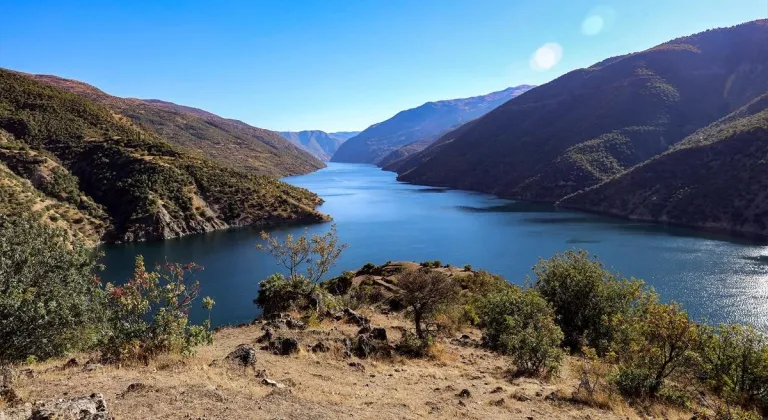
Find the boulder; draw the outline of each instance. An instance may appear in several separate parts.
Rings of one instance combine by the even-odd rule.
[[[382,327],[378,327],[371,329],[370,336],[373,340],[386,341],[387,341],[387,336],[386,329]]]
[[[45,402],[36,404],[32,409],[32,418],[36,420],[70,419],[85,420],[106,420],[110,418],[105,401],[102,394],[92,394],[88,397],[82,397],[65,400],[61,399],[54,401]]]
[[[462,398],[469,398],[471,397],[471,393],[467,388],[463,389],[457,394],[457,397]]]
[[[321,341],[320,341],[314,345],[310,348],[313,353],[319,353],[317,352],[323,353],[328,352],[330,349],[328,345]]]
[[[302,321],[289,318],[285,321],[285,325],[290,329],[299,330],[305,330],[307,327],[306,323]]]
[[[237,348],[226,356],[225,360],[232,363],[245,367],[250,366],[255,366],[256,360],[256,352],[252,345],[245,344],[240,344]]]
[[[349,321],[354,323],[361,327],[370,324],[370,320],[366,317],[348,308],[344,308],[343,312],[345,316]]]
[[[272,329],[268,327],[264,327],[263,330],[264,330],[264,334],[256,339],[257,344],[258,343],[267,343],[273,340],[273,334]]]
[[[295,338],[289,338],[277,337],[270,343],[269,347],[273,352],[274,354],[286,356],[300,352],[299,343]]]

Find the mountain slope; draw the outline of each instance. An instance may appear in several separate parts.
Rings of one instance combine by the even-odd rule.
[[[323,167],[323,163],[305,151],[287,141],[275,132],[251,126],[238,120],[226,119],[206,111],[155,99],[144,100],[111,96],[93,86],[81,82],[48,75],[27,75],[37,80],[76,94],[105,106],[114,112],[130,119],[134,124],[167,140],[172,144],[225,165],[255,173],[276,176],[283,176],[307,173]]]
[[[331,161],[338,162],[365,163],[377,163],[388,154],[398,148],[420,140],[433,141],[446,131],[489,112],[500,105],[532,88],[528,85],[522,85],[486,95],[469,98],[430,102],[418,107],[400,112],[386,121],[373,125],[343,144],[333,156]]]
[[[616,176],[629,168],[665,151],[695,131],[738,109],[768,90],[768,21],[760,20],[725,29],[717,29],[673,40],[645,51],[605,60],[588,68],[573,71],[547,84],[537,87],[480,118],[477,122],[436,151],[423,150],[430,157],[415,167],[401,169],[400,179],[408,182],[477,190],[520,199],[548,201],[552,202]]]
[[[92,227],[82,229],[91,241],[126,241],[173,237],[234,226],[275,224],[289,222],[326,220],[325,216],[314,210],[320,198],[306,190],[288,185],[267,176],[249,174],[220,165],[208,159],[180,151],[152,132],[145,131],[131,120],[92,101],[13,72],[0,69],[0,126],[1,132],[0,153],[5,189],[11,197],[2,212],[24,212],[25,207],[37,211],[49,205],[76,209],[82,215],[72,214],[66,219],[60,215],[56,222],[66,223],[71,232],[84,223]]]
[[[748,105],[711,125],[692,134],[667,152],[631,169],[619,176],[580,193],[565,198],[560,204],[564,206],[643,220],[659,221],[754,235],[768,236],[768,92]]]
[[[358,132],[350,132],[328,133],[318,130],[307,130],[309,131],[291,132],[279,132],[279,134],[294,144],[301,147],[323,161],[328,161],[342,143],[360,133]]]

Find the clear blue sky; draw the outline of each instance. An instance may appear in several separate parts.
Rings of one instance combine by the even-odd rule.
[[[167,100],[205,109],[225,117],[240,119],[256,126],[277,130],[323,129],[328,131],[359,130],[426,101],[478,95],[520,84],[542,84],[574,68],[584,67],[611,56],[641,50],[673,38],[705,30],[768,17],[768,0],[558,0],[411,0],[133,1],[64,1],[0,0],[0,66],[26,72],[52,74],[88,82],[113,95]],[[530,59],[544,44],[535,61]]]

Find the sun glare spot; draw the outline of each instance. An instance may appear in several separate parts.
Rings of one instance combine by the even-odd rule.
[[[538,48],[531,58],[530,63],[531,68],[538,71],[543,71],[548,70],[556,65],[561,60],[563,52],[562,46],[557,43],[551,42],[545,44]]]
[[[582,34],[588,36],[595,36],[605,31],[612,25],[615,20],[616,13],[613,8],[601,6],[592,10],[582,22],[581,29]]]

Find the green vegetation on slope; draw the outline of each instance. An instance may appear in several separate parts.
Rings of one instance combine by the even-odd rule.
[[[206,111],[159,100],[146,100],[116,97],[109,95],[90,85],[80,82],[48,75],[28,75],[35,79],[94,101],[129,119],[127,121],[159,136],[178,147],[209,158],[221,164],[250,172],[280,177],[311,172],[324,166],[318,159],[287,141],[276,132],[254,127],[237,120],[226,119]]]
[[[85,212],[93,212],[99,218],[98,207],[103,207],[111,226],[104,236],[89,238],[95,240],[125,241],[172,237],[231,226],[260,225],[303,220],[308,221],[325,220],[314,208],[319,199],[308,191],[290,186],[267,176],[248,174],[178,150],[150,132],[146,132],[121,116],[92,101],[6,70],[0,70],[0,127],[11,137],[0,145],[4,163],[19,177],[32,176],[32,183],[56,202],[66,202]],[[41,164],[56,170],[31,170],[36,164],[23,162],[27,159],[44,159],[51,164]],[[51,174],[53,182],[35,183],[33,173]]]
[[[592,188],[565,198],[559,204],[564,206],[645,220],[660,221],[752,235],[768,236],[768,94],[765,94],[737,111],[687,137],[670,150]]]
[[[479,119],[449,141],[439,141],[411,158],[417,165],[404,165],[398,169],[401,181],[482,191],[519,199],[556,202],[564,197],[604,181],[669,149],[697,130],[742,107],[768,90],[768,21],[760,20],[729,28],[712,30],[671,41],[645,51],[609,59],[587,68],[573,71],[512,100]],[[697,161],[692,160],[685,163],[693,171],[698,170]]]

